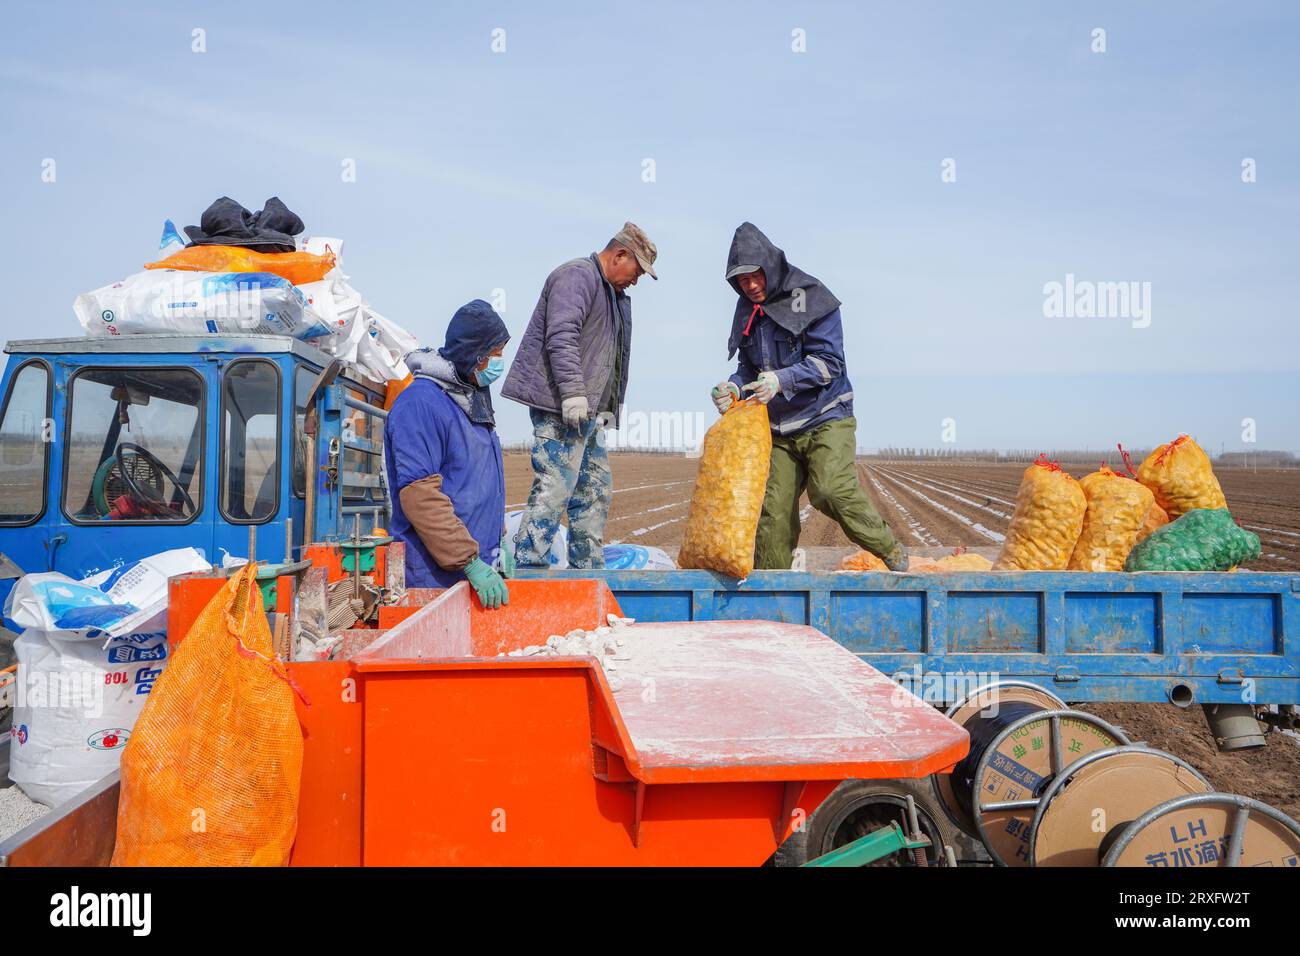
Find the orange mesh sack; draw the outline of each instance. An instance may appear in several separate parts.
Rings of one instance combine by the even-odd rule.
[[[1138,470],[1138,480],[1153,492],[1156,502],[1167,514],[1168,521],[1172,521],[1194,508],[1214,510],[1227,508],[1227,503],[1207,455],[1188,435],[1181,435],[1172,442],[1160,446],[1144,460]]]
[[[243,247],[216,245],[187,247],[161,260],[145,264],[145,269],[167,269],[219,273],[249,273],[264,272],[277,275],[296,285],[318,281],[334,268],[337,259],[331,251],[322,256],[306,252],[263,253]]]
[[[737,578],[745,578],[752,572],[757,525],[761,513],[770,463],[772,442],[767,408],[753,398],[733,403],[705,435],[703,452],[678,560],[679,567],[713,570]]]
[[[1154,504],[1154,496],[1150,490],[1137,481],[1113,471],[1104,463],[1099,470],[1084,477],[1079,482],[1087,500],[1087,507],[1081,532],[1070,559],[1068,570],[1101,571],[1122,571],[1125,561],[1145,525],[1147,517]]]
[[[1153,532],[1169,522],[1169,518],[1166,512],[1153,500],[1152,504],[1145,517],[1143,525],[1135,541],[1135,545],[1144,540]]]
[[[840,571],[889,571],[882,559],[870,552],[861,550],[843,558],[838,566]],[[914,569],[909,564],[909,571]]]
[[[144,706],[121,758],[121,788],[113,865],[162,866],[285,866],[295,837],[304,745],[287,672],[276,659],[253,564],[235,574],[207,605],[178,647]]]
[[[935,559],[916,557],[909,558],[908,573],[940,573],[952,571],[989,571],[992,567],[992,561],[982,556],[959,549],[951,554]]]
[[[921,556],[912,555],[908,557],[908,562],[907,573],[936,573],[942,570],[935,559]]]
[[[1077,480],[1060,469],[1059,465],[1041,456],[1025,470],[1017,495],[1016,505],[1002,550],[993,565],[993,570],[1065,570],[1082,528],[1087,505],[1086,498]]]

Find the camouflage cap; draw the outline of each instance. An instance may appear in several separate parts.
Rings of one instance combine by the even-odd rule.
[[[629,220],[618,233],[612,239],[633,253],[642,269],[653,279],[658,280],[653,268],[653,264],[657,256],[657,249],[655,245],[639,226]]]

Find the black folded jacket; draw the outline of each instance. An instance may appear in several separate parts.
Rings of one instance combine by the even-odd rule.
[[[291,252],[296,249],[294,236],[305,231],[305,226],[300,218],[285,206],[278,197],[269,198],[260,211],[254,214],[229,197],[222,197],[210,205],[201,216],[200,226],[186,226],[185,231],[190,240],[189,245],[227,245],[245,247],[264,252]]]

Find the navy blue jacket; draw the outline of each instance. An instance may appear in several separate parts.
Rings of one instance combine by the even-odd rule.
[[[755,381],[760,371],[776,371],[781,391],[767,404],[772,430],[781,435],[797,434],[835,420],[853,415],[853,391],[846,370],[840,312],[837,308],[796,334],[781,327],[768,315],[756,316],[748,334],[740,336],[737,372],[728,379],[739,387]]]
[[[729,380],[739,387],[754,381],[761,371],[776,371],[781,392],[767,405],[772,431],[782,435],[797,434],[853,414],[853,391],[846,372],[839,300],[817,279],[789,263],[783,251],[774,245],[753,223],[745,222],[736,230],[727,259],[726,280],[738,294],[728,345],[728,357],[738,353],[738,370]],[[758,309],[748,300],[736,276],[761,270],[766,279],[766,297]]]

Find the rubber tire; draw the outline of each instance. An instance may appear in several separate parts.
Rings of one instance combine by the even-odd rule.
[[[774,854],[772,861],[775,866],[799,866],[834,849],[828,831],[838,818],[840,827],[858,806],[879,801],[881,797],[889,798],[887,802],[898,801],[896,812],[890,811],[891,818],[902,821],[906,796],[911,795],[923,820],[927,817],[939,840],[953,848],[959,864],[978,864],[991,862],[979,841],[960,830],[949,818],[937,801],[929,778],[914,779],[848,780],[841,783],[807,820],[803,830],[792,835]],[[897,866],[900,860],[896,856],[876,862],[877,866]],[[929,851],[932,866],[941,850],[941,846]]]

